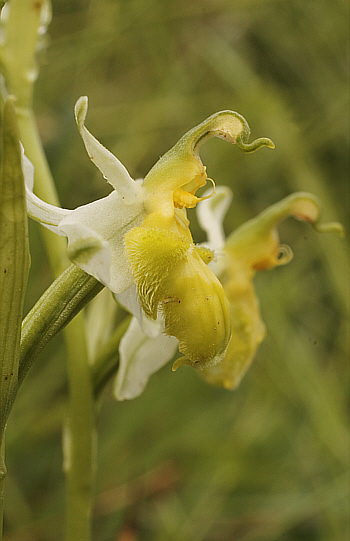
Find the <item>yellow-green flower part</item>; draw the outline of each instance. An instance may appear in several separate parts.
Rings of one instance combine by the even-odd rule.
[[[290,248],[280,244],[277,229],[279,222],[290,216],[303,221],[309,222],[320,232],[333,231],[343,235],[343,227],[337,223],[319,225],[320,211],[320,204],[317,198],[311,194],[299,192],[291,195],[280,202],[270,207],[255,218],[245,223],[228,237],[222,249],[224,254],[217,266],[217,273],[229,302],[231,317],[231,338],[225,355],[220,363],[212,367],[205,368],[202,373],[206,380],[212,384],[230,389],[236,388],[253,360],[257,349],[265,335],[265,326],[261,318],[258,300],[256,296],[253,281],[256,271],[261,270],[272,269],[276,266],[288,263],[292,259],[293,254]]]
[[[147,316],[155,319],[160,311],[164,319],[164,328],[166,333],[176,337],[179,342],[179,349],[185,356],[174,365],[174,369],[181,364],[188,364],[202,368],[218,362],[223,358],[231,335],[231,329],[229,305],[221,284],[199,255],[193,243],[189,230],[177,233],[157,227],[146,225],[129,230],[125,239],[126,250],[130,260],[142,307]]]
[[[179,350],[185,355],[174,363],[173,371],[184,363],[201,369],[219,363],[224,357],[231,333],[231,327],[229,306],[220,282],[206,264],[211,258],[207,251],[196,249],[190,231],[185,209],[194,207],[203,199],[195,195],[197,189],[205,185],[207,180],[206,170],[199,157],[199,149],[202,143],[211,137],[216,136],[237,144],[245,151],[251,152],[262,146],[274,146],[270,139],[260,139],[251,144],[247,143],[250,131],[245,119],[233,111],[224,111],[211,116],[201,124],[183,136],[177,144],[158,161],[145,178],[142,186],[145,191],[145,207],[148,213],[142,225],[132,229],[125,235],[125,245],[143,311],[154,320],[160,312],[164,318],[164,332],[179,340]]]
[[[207,179],[206,168],[202,163],[198,153],[203,143],[213,137],[218,137],[236,145],[245,152],[250,153],[264,146],[274,149],[274,144],[269,138],[260,138],[249,144],[250,129],[246,119],[237,113],[229,110],[216,113],[209,117],[203,122],[185,134],[174,147],[161,157],[146,176],[142,185],[147,194],[145,204],[148,212],[155,212],[167,216],[174,214],[174,208],[193,208],[202,198],[195,197],[195,192],[201,187],[205,186]]]
[[[237,144],[244,152],[251,152],[263,146],[274,147],[273,143],[265,138],[249,143],[250,129],[245,119],[235,112],[227,111],[216,113],[183,136],[178,143],[157,162],[141,183],[133,180],[126,169],[87,129],[85,125],[88,103],[87,97],[80,97],[75,106],[76,121],[89,157],[114,189],[107,197],[71,211],[54,207],[38,199],[33,193],[33,170],[24,158],[24,166],[27,171],[27,199],[28,213],[48,228],[68,238],[68,256],[78,266],[98,279],[118,295],[137,290],[138,299],[131,303],[141,306],[145,314],[155,320],[160,313],[164,321],[164,333],[178,338],[180,350],[185,356],[173,365],[188,364],[202,368],[219,363],[225,354],[231,335],[230,309],[221,284],[206,264],[210,259],[209,253],[195,247],[185,209],[194,207],[205,198],[196,196],[196,191],[207,183],[206,169],[199,158],[199,149],[203,142],[215,136]]]

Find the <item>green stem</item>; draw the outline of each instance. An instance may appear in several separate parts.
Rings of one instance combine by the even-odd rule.
[[[70,325],[70,331],[66,338],[67,349],[69,353],[69,361],[67,365],[70,394],[66,420],[63,433],[64,468],[66,478],[66,541],[87,541],[91,539],[91,519],[92,503],[96,464],[96,444],[95,405],[90,370],[87,360],[87,352],[85,342],[83,350],[81,339],[80,325],[75,325],[75,319]]]
[[[94,401],[87,357],[83,317],[80,313],[65,330],[65,337],[67,352],[67,368],[70,388],[65,443],[65,456],[67,487],[67,539],[77,541],[88,541],[90,537],[90,517],[95,455],[93,451],[95,436]],[[11,0],[9,14],[6,24],[4,44],[0,48],[1,58],[4,69],[7,91],[14,95],[21,140],[26,154],[35,167],[35,192],[41,199],[58,206],[58,200],[53,179],[47,163],[34,118],[32,101],[34,76],[36,69],[35,55],[40,35],[49,22],[49,2],[34,2],[30,0]],[[68,319],[64,313],[66,306],[59,303],[54,305],[54,324],[48,328],[36,309],[33,313],[36,317],[34,327],[38,326],[43,329],[36,339],[30,330],[31,326],[27,327],[28,333],[23,335],[22,345],[27,343],[29,355],[25,355],[26,361],[22,373],[22,379],[42,344],[52,337],[52,331],[56,332],[65,325]],[[43,232],[47,251],[54,275],[58,276],[67,264],[65,241],[49,232]],[[59,302],[60,291],[53,288],[52,295]]]
[[[65,327],[104,287],[100,282],[77,267],[71,264],[50,286],[23,320],[22,326],[19,363],[18,384],[21,385],[27,373],[39,354],[53,337]],[[93,391],[95,398],[99,397],[105,386],[118,369],[119,360],[118,351],[120,341],[130,324],[131,316],[127,316],[118,323],[115,330],[101,350],[98,356],[90,368],[92,381]]]
[[[96,453],[95,400],[100,394],[106,384],[117,369],[119,360],[118,351],[119,343],[129,324],[131,317],[127,317],[120,323],[91,368],[86,363],[87,354],[79,343],[80,327],[74,327],[75,320],[71,322],[69,334],[66,341],[73,362],[68,363],[68,375],[70,391],[70,406],[68,410],[63,434],[64,468],[66,474],[67,504],[66,541],[90,539],[91,534],[90,529],[93,489],[95,473]],[[52,284],[27,316],[23,323],[19,375],[19,384],[23,381],[26,373],[38,354],[53,336],[63,328],[91,298],[104,288],[97,280],[72,264]]]
[[[80,325],[74,326],[76,320],[70,320],[104,287],[97,280],[72,264],[55,280],[26,317],[23,323],[19,375],[19,383],[22,382],[29,368],[45,345],[70,321],[68,337],[66,336],[67,349],[73,362],[68,362],[68,375],[70,391],[70,401],[63,433],[64,467],[66,478],[67,502],[66,541],[87,540],[91,538],[90,528],[93,490],[95,474],[96,450],[95,401],[108,381],[117,369],[119,360],[118,351],[119,343],[129,324],[130,317],[124,318],[102,350],[91,369],[86,361],[87,353],[80,342]]]
[[[70,394],[68,402],[66,426],[64,427],[65,469],[67,494],[66,503],[66,541],[80,540],[89,541],[91,537],[91,523],[92,489],[95,472],[95,456],[94,449],[96,437],[95,430],[94,401],[88,363],[83,315],[79,314],[64,331],[67,354],[67,370]],[[35,169],[35,190],[39,197],[52,204],[57,204],[58,199],[51,175],[42,147],[32,112],[24,109],[17,111],[23,146],[27,155],[34,165]],[[47,251],[53,271],[56,276],[61,272],[66,262],[66,248],[64,240],[44,229],[43,233]],[[83,277],[83,282],[87,281],[86,286],[97,293],[103,287],[90,277]],[[62,326],[58,315],[56,328],[57,332]],[[50,333],[45,337],[50,339]]]
[[[35,168],[35,174],[34,191],[41,199],[55,206],[60,206],[58,197],[53,178],[44,153],[33,112],[30,108],[16,108],[16,114],[21,136],[21,140],[27,156],[32,162]],[[69,262],[66,253],[66,240],[62,237],[43,227],[41,233],[42,234],[50,264],[55,277],[57,277],[67,266]]]
[[[92,489],[95,472],[95,454],[93,450],[96,438],[95,433],[94,401],[87,358],[83,315],[79,314],[65,330],[65,339],[67,354],[67,369],[70,393],[67,409],[67,419],[64,431],[65,464],[70,466],[65,467],[67,493],[66,504],[66,541],[80,540],[87,541],[91,538],[91,523]],[[17,113],[22,142],[27,156],[32,162],[35,168],[35,191],[40,198],[54,205],[58,205],[58,198],[52,176],[45,157],[32,110],[28,108],[18,108]],[[44,229],[42,232],[53,273],[57,276],[67,264],[65,240]],[[87,287],[93,287],[94,279],[88,277]],[[57,330],[61,329],[59,316],[57,322]],[[95,290],[95,294],[103,287],[98,285]],[[47,335],[48,341],[51,336]]]
[[[21,342],[18,381],[20,385],[37,356],[52,338],[70,322],[80,311],[84,306],[102,290],[104,286],[94,278],[75,266],[71,264],[49,287],[24,319],[22,325]]]
[[[86,304],[105,287],[95,279],[74,265],[70,265],[53,283],[35,305],[23,322],[19,374],[19,384],[21,383],[38,354],[53,337],[70,322],[65,334],[66,343],[69,361],[67,365],[70,395],[63,437],[64,457],[64,469],[66,476],[67,504],[66,537],[67,541],[79,540],[86,541],[90,539],[92,499],[95,474],[96,452],[95,402],[90,370],[87,360],[86,342],[81,340],[81,320],[77,318],[71,321]]]

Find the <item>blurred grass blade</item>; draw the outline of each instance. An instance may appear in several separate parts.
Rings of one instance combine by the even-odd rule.
[[[3,431],[17,390],[18,368],[21,323],[24,298],[30,262],[27,225],[26,205],[24,181],[21,163],[21,151],[15,115],[11,100],[6,101],[3,116],[2,139],[2,160],[0,178],[0,339],[0,396],[1,418],[1,431]]]

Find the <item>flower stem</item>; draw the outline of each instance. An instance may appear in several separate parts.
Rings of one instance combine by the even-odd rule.
[[[66,503],[66,541],[80,540],[85,541],[91,540],[91,516],[93,480],[95,475],[95,454],[93,450],[96,438],[95,433],[94,401],[91,384],[85,339],[83,314],[79,314],[67,327],[64,333],[67,355],[67,370],[70,393],[67,408],[66,426],[64,427],[65,469],[67,494]],[[46,161],[33,117],[32,111],[19,111],[18,117],[22,140],[27,155],[35,167],[35,182],[37,195],[51,204],[57,204],[58,199],[52,177]],[[44,229],[43,236],[53,273],[56,277],[67,264],[65,240]],[[104,287],[90,276],[82,278],[88,290],[90,286],[93,293],[89,300]],[[56,332],[68,323],[68,318],[61,325],[61,319],[59,315],[56,322]],[[82,286],[78,280],[75,285],[79,287],[75,299],[79,299],[79,290]],[[76,309],[72,314],[72,318],[80,311],[79,302]],[[42,337],[49,340],[52,329]],[[60,310],[62,307],[59,303],[55,306]],[[69,446],[67,442],[67,434],[69,434]],[[84,287],[80,292],[84,295]],[[41,344],[36,345],[41,348]]]
[[[92,488],[95,469],[95,455],[94,451],[95,433],[94,399],[87,357],[83,316],[79,313],[65,330],[65,338],[67,353],[67,368],[70,392],[64,441],[67,489],[67,540],[76,541],[87,541],[91,538],[90,527]],[[0,46],[1,63],[4,70],[6,91],[14,96],[21,141],[28,157],[35,167],[35,192],[41,199],[58,206],[58,199],[53,179],[42,146],[33,112],[33,88],[37,73],[36,52],[38,43],[50,21],[50,1],[34,2],[30,0],[11,0],[4,33],[5,39]],[[28,328],[28,334],[22,334],[22,345],[26,343],[31,353],[25,356],[26,361],[22,368],[22,380],[30,365],[30,361],[46,341],[70,320],[66,315],[67,305],[59,303],[51,306],[54,321],[52,326],[47,327],[36,309],[30,317],[35,316]],[[43,231],[44,240],[54,276],[58,276],[67,265],[65,241],[49,232]],[[61,288],[51,290],[53,297],[59,300]],[[43,334],[37,332],[41,325]],[[44,303],[48,299],[44,296]]]
[[[35,168],[35,193],[43,200],[55,206],[60,206],[59,200],[52,175],[45,156],[32,109],[22,108],[16,108],[16,114],[22,143],[26,154],[33,164]],[[66,253],[66,240],[45,228],[41,228],[41,232],[53,274],[56,277],[66,268],[69,262]]]
[[[69,353],[69,361],[67,365],[70,396],[63,432],[64,469],[66,477],[66,541],[87,541],[91,539],[91,518],[92,502],[96,465],[96,442],[95,407],[90,370],[87,360],[87,352],[85,343],[80,341],[80,325],[74,325],[74,320],[70,326],[70,331],[66,338],[67,349]]]
[[[86,304],[102,290],[104,286],[94,278],[75,266],[71,264],[49,287],[24,319],[22,325],[18,381],[19,386],[38,355],[51,339],[71,321]]]
[[[53,283],[35,305],[23,322],[19,374],[19,384],[23,381],[24,377],[38,354],[53,336],[70,322],[69,326],[65,329],[65,339],[67,350],[67,368],[70,394],[63,434],[64,464],[67,496],[66,501],[66,541],[80,540],[85,541],[90,540],[92,498],[95,473],[96,453],[95,401],[90,369],[88,364],[85,337],[82,341],[82,318],[78,317],[71,321],[82,308],[105,287],[95,279],[74,265],[70,265]]]
[[[80,540],[90,541],[92,494],[92,489],[95,472],[95,429],[94,402],[91,384],[85,340],[83,315],[79,314],[67,327],[64,332],[67,355],[67,370],[70,394],[68,399],[66,423],[64,428],[65,468],[67,494],[66,503],[66,541]],[[17,111],[22,141],[27,155],[35,167],[35,190],[39,197],[52,204],[57,204],[58,199],[53,181],[42,147],[32,112],[28,110]],[[56,277],[67,264],[65,240],[44,229],[43,237],[53,273]],[[102,289],[102,285],[88,275],[82,276],[77,268],[68,267],[67,271],[71,276],[76,295],[74,300],[79,300],[79,293],[84,297],[85,290],[91,287],[92,295],[88,296],[88,301]],[[72,307],[58,304],[54,305],[59,311],[63,308],[63,313],[58,315],[55,325],[42,335],[42,340],[32,352],[36,354],[52,336],[52,331],[57,332],[80,311],[79,302],[70,318],[66,318],[65,310]],[[85,286],[78,280],[74,283],[74,276],[77,272]],[[67,434],[69,434],[69,446],[67,442]],[[30,363],[25,366],[28,369]]]

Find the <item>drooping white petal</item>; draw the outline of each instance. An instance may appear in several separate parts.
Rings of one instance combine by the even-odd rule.
[[[60,208],[49,204],[43,201],[39,198],[26,186],[26,194],[27,212],[29,216],[57,234],[62,235],[63,233],[59,231],[58,225],[63,219],[73,212],[69,210]]]
[[[88,261],[81,262],[74,254],[75,248],[71,249],[72,261],[102,282],[115,293],[121,293],[132,285],[133,279],[129,263],[126,257],[124,247],[124,236],[129,229],[140,225],[146,215],[142,201],[138,201],[131,205],[128,204],[114,191],[104,198],[78,208],[73,211],[59,223],[59,231],[68,236],[69,245],[74,246],[74,242],[79,238],[79,234],[85,239],[95,239],[91,246],[91,255],[95,251],[95,255]],[[104,259],[108,250],[109,256]]]
[[[23,146],[22,148],[22,168],[25,182],[26,194],[27,212],[29,216],[57,234],[61,234],[57,227],[60,221],[70,213],[71,211],[54,206],[44,202],[33,193],[34,179],[34,167],[28,158],[25,156]]]
[[[203,230],[206,232],[210,248],[214,250],[220,250],[223,248],[225,241],[225,236],[223,226],[223,221],[232,200],[232,191],[226,186],[220,186],[216,188],[216,194],[212,197],[201,202],[197,206],[197,215],[199,223]]]
[[[78,99],[75,106],[75,114],[77,124],[88,154],[93,163],[97,166],[105,178],[126,201],[131,203],[138,197],[142,197],[142,190],[138,183],[133,180],[122,163],[109,151],[89,132],[85,126],[85,122],[88,106],[88,98],[84,96]]]
[[[140,395],[146,386],[150,376],[171,360],[177,348],[178,343],[176,339],[162,334],[155,338],[150,338],[145,335],[140,326],[136,318],[133,318],[127,331],[121,341],[119,349],[120,357],[119,369],[115,380],[114,391],[114,396],[119,400],[132,399]]]

